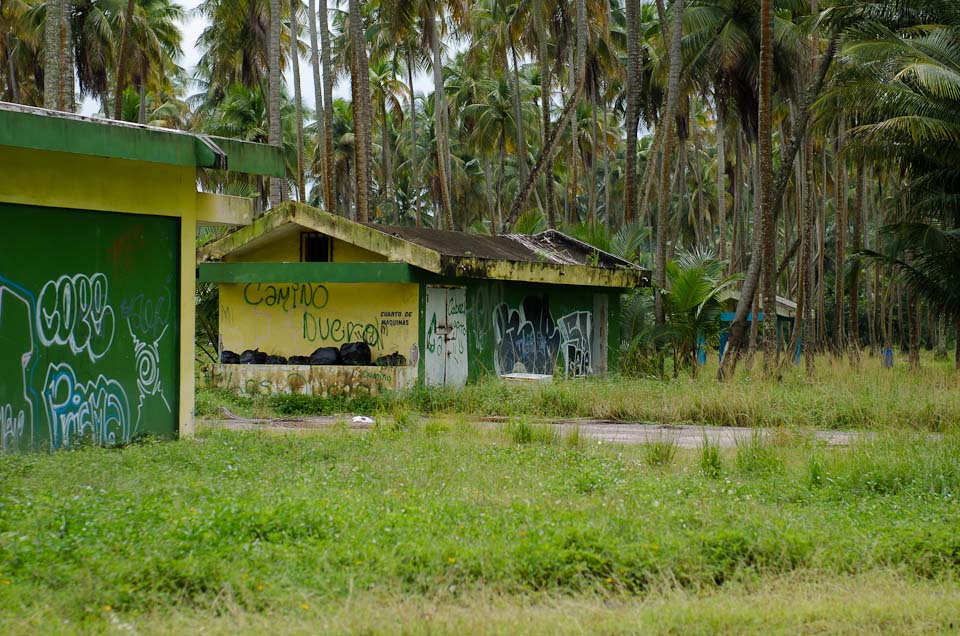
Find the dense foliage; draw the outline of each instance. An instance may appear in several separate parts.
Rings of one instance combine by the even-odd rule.
[[[803,347],[809,351],[929,346],[946,355],[947,331],[960,317],[957,271],[960,171],[955,150],[960,137],[960,10],[950,0],[823,0],[658,0],[653,3],[616,0],[376,0],[310,3],[255,0],[205,0],[195,9],[206,25],[196,44],[202,57],[194,70],[181,68],[183,9],[169,0],[4,0],[0,8],[0,99],[71,110],[82,100],[95,100],[105,116],[283,145],[288,159],[288,180],[202,175],[204,188],[260,198],[264,206],[292,196],[348,217],[480,232],[527,231],[559,225],[584,239],[654,267],[654,282],[668,292],[667,262],[682,251],[710,251],[724,263],[724,276],[743,273],[743,291],[734,333],[756,296],[768,305],[775,294],[797,300]],[[315,113],[302,106],[307,86],[285,84],[302,63],[312,70]],[[334,87],[349,81],[352,100],[334,98]],[[658,324],[666,315],[658,292],[654,308]]]

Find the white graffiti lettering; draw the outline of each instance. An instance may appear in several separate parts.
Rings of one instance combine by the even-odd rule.
[[[40,341],[44,346],[59,345],[69,345],[74,354],[85,352],[93,363],[104,356],[113,343],[115,323],[114,312],[108,301],[108,282],[104,273],[96,273],[88,276],[84,274],[68,275],[47,282],[40,293],[36,320]]]
[[[518,308],[511,308],[504,302],[494,310],[493,319],[495,343],[494,364],[496,372],[500,375],[519,372],[553,375],[559,356],[563,357],[563,370],[566,376],[579,376],[592,374],[591,354],[592,342],[592,313],[587,311],[575,311],[555,321],[550,310],[550,298],[545,294],[541,296],[527,296]]]
[[[148,397],[158,395],[169,412],[173,412],[163,392],[159,369],[160,365],[159,342],[165,334],[167,327],[163,327],[156,339],[149,343],[140,340],[134,332],[133,326],[128,320],[128,326],[134,345],[134,350],[138,377],[137,382],[139,397],[137,409],[137,417],[135,425],[138,429],[141,422],[144,403]]]
[[[33,439],[34,415],[34,404],[31,398],[28,381],[29,368],[34,356],[32,308],[31,296],[24,290],[16,291],[0,278],[0,381],[0,415],[0,449],[8,451],[26,447]],[[6,378],[15,378],[20,382],[7,382]]]
[[[591,312],[583,311],[577,311],[564,316],[557,322],[561,335],[561,345],[560,350],[564,360],[564,367],[566,375],[570,377],[577,377],[592,374],[591,356],[592,318]]]
[[[125,391],[120,383],[101,374],[94,381],[79,383],[73,369],[68,364],[51,364],[48,368],[43,390],[43,397],[50,427],[50,441],[53,448],[67,447],[75,440],[89,434],[93,443],[110,445],[129,441],[131,432],[130,428],[129,405]]]

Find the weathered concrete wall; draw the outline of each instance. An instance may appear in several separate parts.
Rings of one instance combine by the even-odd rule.
[[[335,366],[268,365],[244,365],[216,364],[203,367],[201,376],[204,387],[230,390],[241,395],[299,394],[326,397],[362,395],[377,395],[384,391],[411,388],[417,381],[417,367]]]
[[[374,358],[398,352],[413,366],[419,357],[418,337],[420,326],[417,284],[389,283],[342,284],[248,283],[248,284],[220,284],[220,329],[222,349],[238,352],[248,349],[258,349],[264,352],[283,356],[306,355],[323,346],[339,346],[348,342],[364,341],[370,346]]]

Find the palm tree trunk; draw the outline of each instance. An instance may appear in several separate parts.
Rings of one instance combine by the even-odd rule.
[[[389,222],[394,222],[399,224],[399,219],[395,215],[393,175],[392,162],[392,152],[390,142],[389,115],[386,106],[386,101],[384,97],[381,103],[381,114],[382,118],[381,131],[381,159],[386,206],[385,215]]]
[[[725,178],[726,174],[725,135],[724,108],[720,101],[720,96],[716,96],[717,119],[716,124],[718,169],[717,178],[718,212],[719,238],[719,258],[721,262],[726,262],[727,258],[726,225],[726,212],[727,198]]]
[[[803,213],[803,232],[801,238],[801,256],[799,265],[800,275],[800,285],[805,299],[803,313],[798,317],[803,319],[803,328],[798,330],[804,355],[804,362],[807,375],[812,378],[815,373],[815,364],[814,345],[816,337],[813,307],[814,278],[813,263],[811,256],[814,247],[815,235],[816,208],[815,201],[816,177],[813,157],[814,149],[812,132],[808,131],[805,136],[804,159],[804,172],[806,179],[805,197]],[[811,60],[815,59],[819,46],[818,31],[814,29],[811,42]],[[815,16],[819,13],[818,0],[811,0],[810,13]],[[816,73],[815,65],[812,61],[808,72]],[[789,351],[788,356],[792,357],[793,352]]]
[[[301,84],[299,66],[299,28],[297,12],[299,4],[298,0],[290,0],[290,55],[292,63],[294,86],[294,95],[297,143],[297,175],[296,179],[298,200],[303,203],[306,199],[305,190],[303,112]]]
[[[835,203],[836,216],[835,235],[835,274],[834,301],[835,323],[834,327],[835,347],[836,354],[840,355],[845,347],[844,326],[844,263],[846,256],[846,232],[847,228],[846,209],[846,166],[841,154],[844,137],[842,121],[838,126],[836,143],[834,173]]]
[[[326,168],[323,178],[324,196],[328,203],[328,210],[335,210],[336,195],[334,185],[334,174],[335,166],[333,154],[333,142],[332,137],[334,129],[333,90],[333,68],[331,59],[330,46],[331,37],[328,27],[328,17],[326,0],[319,0],[319,7],[322,69],[323,79],[323,111],[324,127],[326,131],[323,150]]]
[[[909,368],[914,371],[920,369],[920,335],[921,331],[920,308],[919,297],[911,292],[910,296],[908,309],[909,331],[909,350],[908,354]]]
[[[610,155],[607,134],[609,130],[608,107],[606,95],[601,95],[601,101],[603,121],[603,133],[604,137],[602,146],[604,166],[604,202],[605,220],[608,233],[610,233],[613,225],[611,202]]]
[[[487,201],[488,213],[491,217],[489,220],[493,233],[496,233],[499,225],[499,218],[493,217],[499,217],[497,206],[500,204],[495,199],[495,195],[492,174],[492,168],[489,156],[485,150],[481,156],[485,190],[485,193]]]
[[[862,248],[862,220],[865,202],[865,192],[866,182],[864,161],[862,157],[857,160],[856,189],[853,217],[853,232],[851,250],[854,254]],[[849,294],[849,343],[851,356],[856,357],[860,348],[859,327],[859,306],[860,288],[859,271],[855,267],[852,272]]]
[[[60,0],[61,22],[59,52],[60,57],[58,66],[59,78],[59,86],[58,109],[72,113],[75,109],[74,82],[74,54],[72,32],[72,0]]]
[[[503,222],[503,228],[509,227],[520,214],[533,190],[535,184],[544,168],[551,160],[561,133],[574,113],[576,104],[584,87],[586,73],[587,29],[585,0],[576,0],[576,29],[577,71],[576,81],[568,101],[561,112],[561,115],[551,133],[551,137],[542,149],[530,173],[512,202],[510,210]]]
[[[550,136],[551,118],[550,110],[551,86],[551,71],[548,56],[548,41],[540,6],[537,4],[532,7],[534,25],[538,46],[538,62],[541,72],[541,89],[542,147],[545,147]],[[548,162],[545,173],[545,209],[548,227],[556,228],[556,215],[554,203],[553,172],[552,162]]]
[[[765,318],[763,322],[764,366],[769,375],[775,374],[778,357],[777,345],[776,296],[777,287],[776,266],[776,219],[773,211],[772,170],[772,74],[773,52],[773,0],[761,0],[761,38],[759,94],[759,124],[758,147],[760,169],[762,278],[763,286],[762,302]]]
[[[452,183],[448,170],[447,149],[446,107],[445,94],[442,73],[441,44],[435,15],[430,11],[425,18],[426,23],[424,27],[430,35],[433,58],[434,102],[437,155],[440,184],[442,213],[446,229],[455,230],[452,212],[451,194],[450,190]]]
[[[138,107],[138,123],[142,125],[146,125],[146,100],[147,96],[146,91],[146,83],[145,78],[141,77],[138,83],[138,98],[139,102]]]
[[[126,68],[129,56],[128,49],[132,25],[135,0],[128,0],[124,16],[124,22],[119,53],[116,76],[114,98],[114,120],[121,120],[122,95],[124,91],[126,79]]]
[[[330,167],[327,163],[327,156],[325,151],[327,131],[324,113],[324,106],[323,89],[320,70],[320,54],[318,40],[316,0],[309,0],[308,4],[310,44],[311,52],[311,66],[314,89],[317,136],[316,150],[319,155],[321,175],[321,190],[323,206],[328,212],[332,211],[332,201],[329,200],[326,186]]]
[[[818,63],[817,72],[804,94],[799,112],[799,116],[793,131],[790,142],[784,152],[773,189],[773,211],[775,221],[781,207],[782,199],[790,173],[809,121],[811,104],[820,93],[830,65],[835,55],[838,37],[835,33]],[[741,349],[746,326],[746,317],[752,302],[752,295],[757,289],[760,270],[759,266],[749,268],[742,287],[741,297],[737,305],[734,319],[730,325],[728,346],[731,351],[737,352]],[[739,355],[725,355],[723,362],[718,372],[718,379],[723,380],[732,376]],[[748,290],[750,297],[743,298]]]
[[[419,167],[417,157],[417,139],[416,106],[413,78],[413,54],[409,42],[407,48],[407,75],[410,100],[410,112],[409,116],[411,136],[410,166],[410,182],[412,197],[415,206],[416,226],[422,227],[422,217],[420,196],[418,180],[419,176]]]
[[[639,123],[640,76],[640,2],[626,1],[626,27],[627,47],[625,131],[626,135],[625,148],[626,153],[624,183],[625,188],[624,199],[624,222],[630,224],[637,216],[637,139]],[[650,154],[648,161],[653,158]]]
[[[276,147],[282,147],[282,134],[280,108],[281,82],[280,53],[281,11],[280,0],[270,0],[270,26],[268,59],[269,93],[268,107],[269,115],[268,143]],[[269,197],[270,207],[274,207],[280,203],[284,180],[276,177],[271,177]]]
[[[598,152],[598,131],[596,107],[596,89],[590,94],[590,108],[592,128],[591,135],[591,153],[590,168],[591,170],[589,208],[589,219],[592,223],[596,221],[597,211],[597,200],[598,168],[597,156]]]
[[[354,120],[356,164],[356,178],[357,188],[356,199],[357,221],[368,222],[371,188],[371,140],[372,124],[369,83],[369,74],[362,13],[360,0],[349,0],[350,33],[353,46],[353,60],[356,88],[356,100],[354,104]]]
[[[511,50],[513,65],[513,79],[512,94],[516,131],[519,174],[521,182],[526,179],[527,170],[525,141],[523,129],[523,125],[521,99],[521,82],[519,70],[519,63],[515,43],[511,42]]]
[[[8,89],[13,103],[19,103],[20,99],[19,85],[17,78],[17,71],[12,52],[8,50],[7,53],[7,64],[8,68],[7,77]]]
[[[570,203],[567,219],[566,223],[575,223],[579,221],[579,216],[577,199],[578,187],[578,167],[579,149],[577,105],[575,105],[573,115],[570,121],[570,159],[568,167],[570,178],[570,189],[569,193]],[[575,49],[569,48],[569,82],[572,89],[576,82],[576,72]]]
[[[825,286],[824,282],[825,262],[825,236],[826,214],[828,198],[827,188],[828,178],[827,155],[828,148],[825,138],[821,154],[821,201],[820,208],[823,212],[818,216],[817,229],[818,250],[817,265],[817,288],[818,292],[817,311],[817,323],[818,347],[824,351],[827,345],[826,338]]]
[[[60,0],[46,0],[46,12],[44,24],[44,63],[43,67],[44,75],[44,108],[51,109],[56,109],[58,104],[59,90],[59,84],[61,77],[59,66],[60,62],[59,48],[61,27],[61,15]]]
[[[666,108],[661,123],[665,130],[661,162],[660,193],[657,215],[657,239],[654,270],[655,298],[655,318],[657,326],[665,323],[664,307],[661,292],[666,287],[666,261],[667,223],[670,188],[671,157],[673,138],[672,130],[679,102],[680,73],[682,60],[680,50],[683,14],[683,0],[676,0],[671,8],[674,12],[670,48],[670,65],[668,79]]]

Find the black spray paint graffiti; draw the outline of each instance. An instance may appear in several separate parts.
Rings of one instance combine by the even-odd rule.
[[[510,373],[530,373],[551,375],[555,372],[558,356],[562,355],[564,373],[570,377],[592,374],[591,360],[592,338],[592,312],[582,311],[572,312],[555,321],[550,311],[549,296],[545,294],[541,297],[527,296],[519,308],[513,309],[503,302],[494,310],[493,321],[496,346],[494,359],[496,372],[500,375]]]

